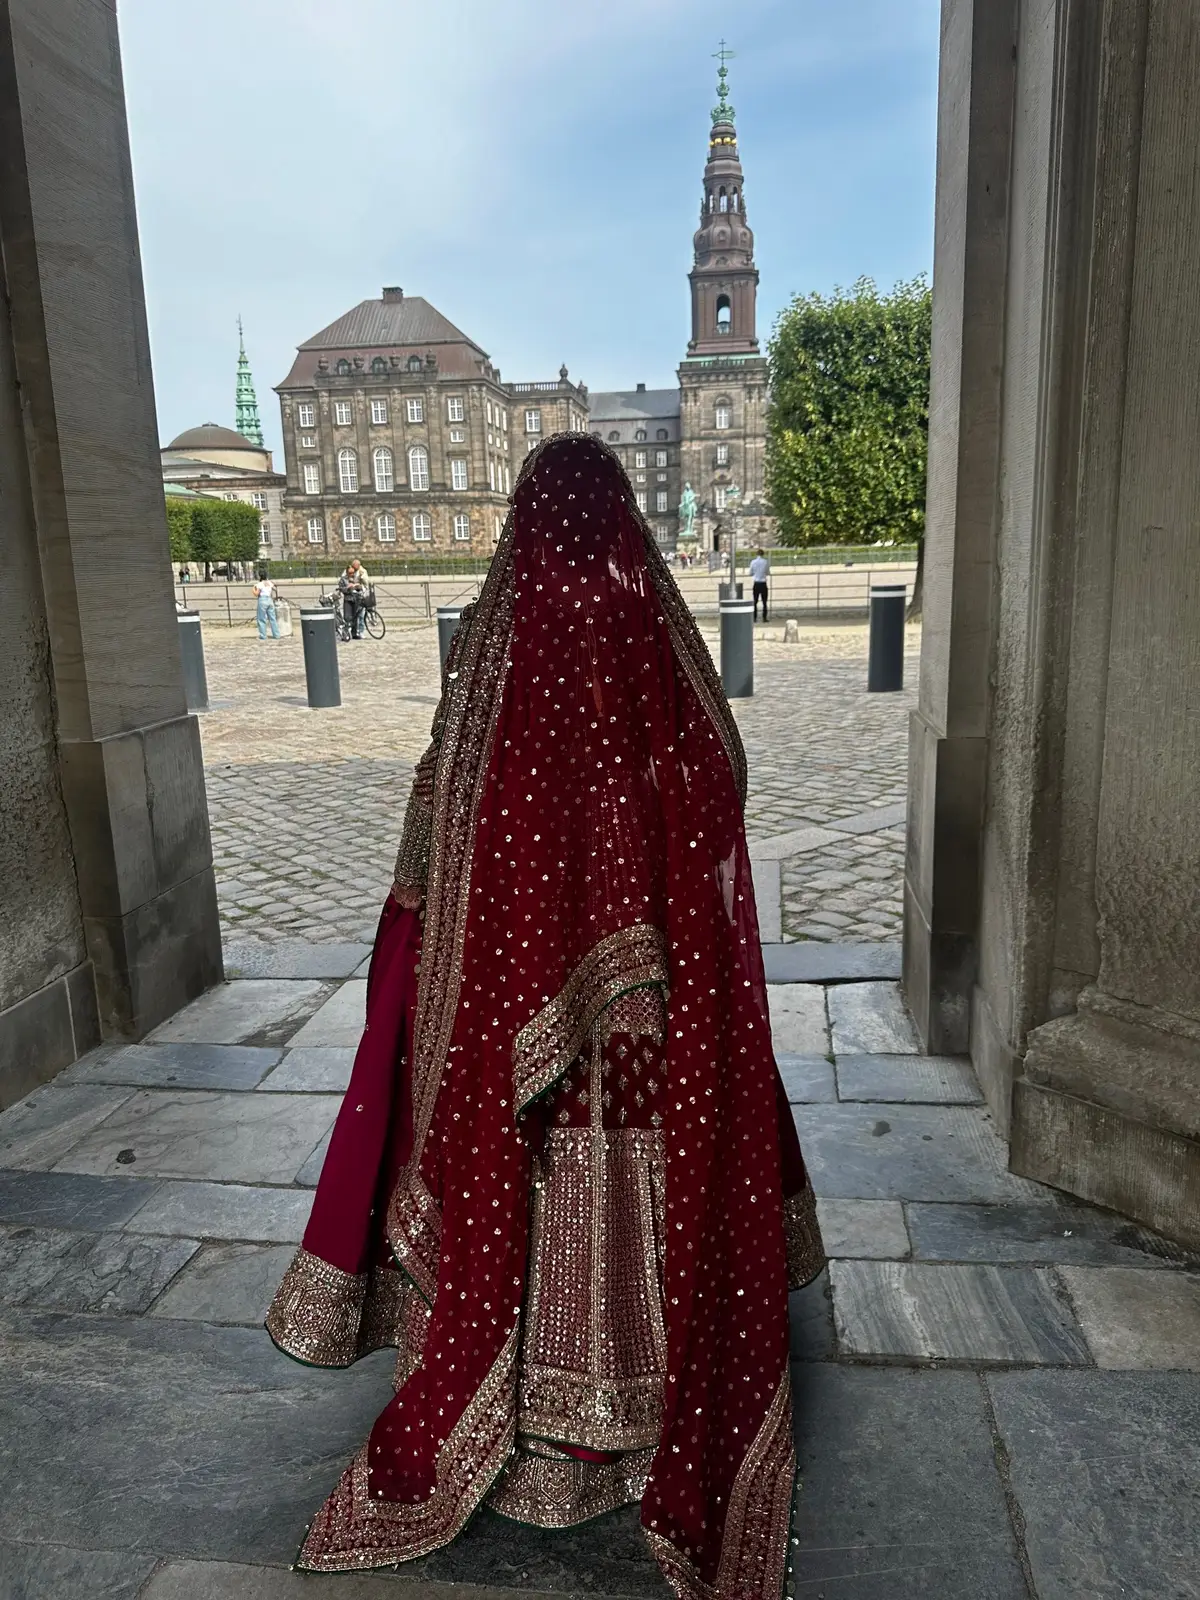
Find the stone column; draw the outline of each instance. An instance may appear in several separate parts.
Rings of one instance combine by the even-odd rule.
[[[1015,0],[943,0],[935,225],[933,353],[921,675],[918,706],[911,719],[908,848],[905,877],[904,981],[906,993],[926,1046],[932,1052],[964,1052],[968,1045],[971,998],[977,967],[981,833],[988,752],[988,714],[997,511],[1016,19]]]
[[[1099,244],[1092,321],[1113,326],[1123,352],[1123,372],[1091,371],[1084,401],[1088,426],[1113,440],[1107,471],[1113,477],[1110,558],[1092,606],[1108,624],[1090,671],[1091,695],[1074,706],[1082,744],[1095,751],[1098,781],[1088,850],[1068,841],[1063,856],[1073,868],[1059,902],[1058,950],[1098,943],[1099,973],[1078,994],[1076,1011],[1033,1029],[1013,1102],[1012,1167],[1200,1245],[1200,304],[1194,266],[1200,254],[1200,98],[1200,12],[1146,0],[1108,0],[1097,169]],[[1090,863],[1095,908],[1090,916],[1074,883]]]
[[[111,0],[3,0],[0,4],[0,225],[56,706],[59,771],[74,856],[87,950],[94,966],[101,1024],[107,1036],[137,1037],[221,977],[220,939],[198,727],[185,710],[158,455],[158,444],[115,12]]]

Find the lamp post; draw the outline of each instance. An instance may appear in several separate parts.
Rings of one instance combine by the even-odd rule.
[[[728,515],[729,537],[729,580],[726,595],[728,599],[737,599],[736,570],[736,562],[738,531],[738,517],[742,492],[736,483],[730,483],[725,492],[725,509]]]

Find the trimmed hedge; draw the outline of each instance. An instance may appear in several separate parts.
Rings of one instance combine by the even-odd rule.
[[[250,503],[205,498],[189,499],[168,496],[166,502],[172,561],[208,564],[219,562],[256,562],[259,557],[261,512]]]

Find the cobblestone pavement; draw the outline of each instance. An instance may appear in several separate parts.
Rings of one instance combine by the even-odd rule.
[[[212,711],[201,719],[222,922],[227,938],[327,942],[369,938],[390,878],[413,764],[425,748],[438,693],[436,634],[431,627],[412,627],[341,649],[342,708],[314,713],[306,705],[300,638],[269,642],[213,629],[205,639]],[[904,801],[910,689],[895,695],[865,694],[866,627],[806,626],[798,643],[785,645],[774,628],[759,635],[754,699],[735,703],[751,769],[746,828],[752,839],[775,838],[808,823],[829,828]],[[843,837],[782,860],[782,938],[846,941],[892,939],[898,930],[903,839],[895,830]],[[908,682],[916,684],[916,654],[908,660]]]

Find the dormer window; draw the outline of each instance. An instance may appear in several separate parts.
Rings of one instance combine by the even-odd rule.
[[[647,438],[647,433],[645,429],[638,429],[635,434],[635,438],[637,442],[644,442]]]
[[[351,367],[350,363],[347,359],[343,358],[336,363],[335,372],[340,376],[348,376],[351,372]]]
[[[407,365],[407,369],[411,372],[420,372],[423,368],[422,357],[414,354],[408,358]]]
[[[377,356],[372,360],[371,367],[371,372],[375,375],[381,375],[387,372],[387,363],[385,359]]]

